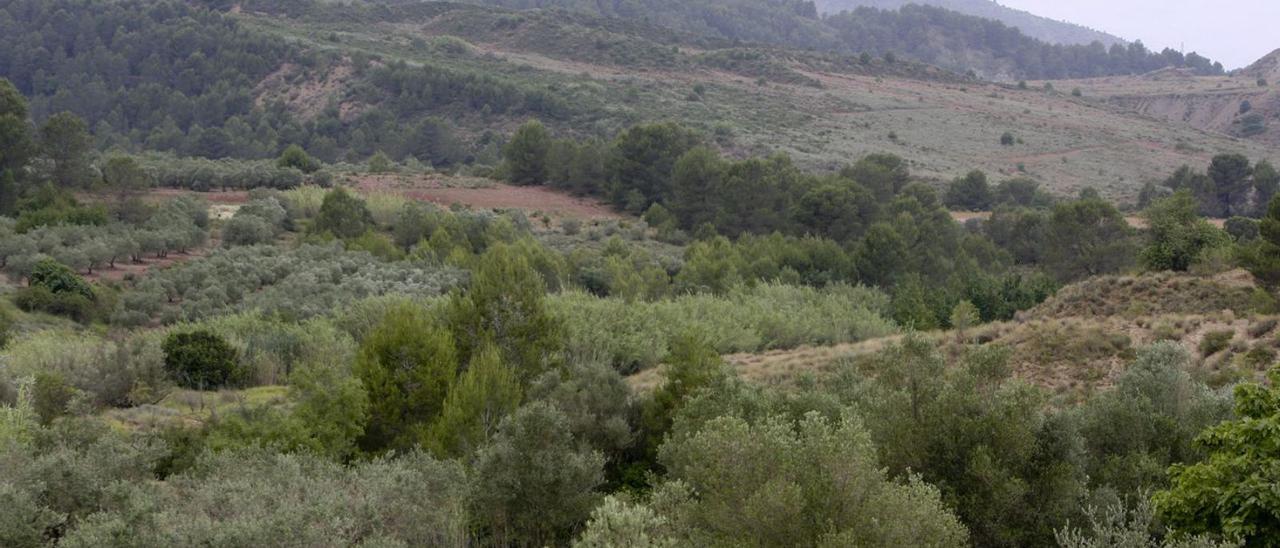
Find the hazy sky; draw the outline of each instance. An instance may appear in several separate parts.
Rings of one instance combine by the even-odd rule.
[[[1224,64],[1230,69],[1245,67],[1280,46],[1280,0],[997,0],[1001,4],[1055,19],[1065,20],[1111,33],[1129,40],[1140,40],[1151,49],[1178,48],[1184,43],[1186,52],[1196,51]]]

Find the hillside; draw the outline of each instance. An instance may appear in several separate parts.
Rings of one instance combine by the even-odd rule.
[[[1119,107],[1175,124],[1273,145],[1280,143],[1280,50],[1261,59],[1249,67],[1225,76],[1202,76],[1179,70],[1164,70],[1133,77],[1118,76],[1057,83],[1062,86],[1079,87],[1087,96],[1099,98]]]
[[[341,51],[357,51],[394,61],[479,71],[555,92],[570,109],[565,116],[543,119],[563,133],[605,137],[633,122],[674,119],[716,136],[717,143],[735,155],[787,152],[803,165],[828,170],[867,153],[888,152],[912,159],[912,170],[926,178],[948,179],[979,168],[1001,177],[1032,176],[1064,196],[1091,185],[1117,200],[1132,201],[1146,180],[1159,180],[1183,162],[1201,166],[1213,153],[1238,150],[1257,158],[1275,158],[1274,151],[1186,128],[1179,128],[1086,98],[1055,92],[975,82],[928,67],[902,62],[890,63],[772,48],[737,48],[685,42],[675,50],[651,40],[643,28],[600,27],[597,19],[534,11],[523,13],[517,23],[496,24],[503,12],[465,8],[425,7],[393,11],[356,29],[335,17],[295,18],[246,12],[237,16],[250,27],[310,47]],[[452,116],[470,134],[511,129],[502,117]],[[338,94],[346,112],[370,109],[362,95]],[[1002,147],[999,136],[1011,131],[1022,143]],[[699,86],[706,91],[698,98],[690,95]],[[317,39],[337,33],[338,41]]]
[[[966,14],[934,5],[911,4],[890,9],[860,8],[819,17],[817,7],[808,0],[695,0],[687,1],[657,0],[590,2],[567,0],[524,1],[518,0],[469,0],[476,4],[524,10],[541,9],[578,12],[650,23],[665,28],[732,41],[850,54],[890,54],[993,80],[1014,81],[1031,78],[1059,78],[1142,73],[1170,66],[1192,69],[1202,74],[1222,74],[1222,66],[1194,53],[1185,56],[1171,49],[1153,53],[1137,43],[1126,46],[1117,42],[1110,50],[1102,41],[1066,45],[1043,41],[999,20]]]
[[[494,164],[503,137],[527,118],[540,118],[562,137],[611,139],[618,131],[642,122],[676,120],[713,137],[732,156],[789,153],[803,167],[829,171],[867,153],[887,152],[911,159],[913,172],[927,179],[946,180],[980,168],[998,178],[1029,175],[1060,195],[1073,195],[1086,186],[1130,203],[1146,181],[1162,179],[1177,164],[1203,165],[1216,152],[1243,152],[1254,159],[1275,158],[1275,151],[1146,117],[1133,116],[1126,107],[1063,94],[1070,84],[1058,84],[1058,92],[982,83],[919,63],[775,48],[734,46],[731,41],[653,28],[642,22],[557,11],[512,11],[445,3],[409,3],[402,6],[246,3],[233,12],[217,14],[186,8],[152,12],[142,19],[112,3],[75,12],[86,20],[79,28],[100,28],[99,49],[74,49],[75,33],[58,38],[65,51],[82,55],[39,68],[20,62],[22,49],[5,50],[0,72],[31,96],[33,115],[38,121],[66,108],[87,120],[100,141],[145,144],[149,148],[205,157],[271,158],[291,142],[328,161],[361,161],[378,152],[444,167]],[[111,38],[108,26],[93,27],[89,20],[126,20],[136,52],[121,60],[140,76],[128,80],[117,79],[106,71],[117,65],[92,62]],[[28,17],[33,26],[16,26],[10,30],[41,28],[63,3],[15,2],[5,22]],[[175,86],[179,73],[149,71],[143,61],[153,56],[191,65],[181,78],[226,76],[214,87],[197,80]],[[202,21],[199,52],[184,49],[177,41],[193,21]],[[52,76],[68,84],[52,89],[41,83]],[[1015,144],[1001,145],[1001,135],[1010,132]],[[279,52],[259,59],[252,52]]]
[[[818,0],[814,3],[822,14],[832,14],[864,7],[883,9],[898,9],[909,4],[932,5],[968,15],[999,21],[1022,32],[1028,36],[1051,44],[1088,45],[1096,41],[1108,47],[1116,44],[1125,45],[1122,38],[1075,24],[1043,17],[1024,11],[1004,6],[993,0]]]

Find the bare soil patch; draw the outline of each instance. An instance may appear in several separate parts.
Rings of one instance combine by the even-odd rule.
[[[414,200],[424,201],[447,207],[456,204],[482,209],[513,209],[542,212],[552,216],[594,219],[615,219],[623,217],[606,205],[594,199],[573,196],[544,187],[507,185],[487,179],[447,177],[431,175],[411,176],[383,175],[366,175],[354,178],[354,187],[362,192],[392,192]]]

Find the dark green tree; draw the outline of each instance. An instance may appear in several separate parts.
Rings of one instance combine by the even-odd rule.
[[[78,188],[86,188],[93,180],[94,176],[90,163],[90,155],[92,148],[92,140],[86,123],[79,117],[69,112],[62,112],[49,118],[40,129],[40,147],[42,152],[52,163],[51,175],[55,183],[65,187]]]
[[[295,144],[291,144],[283,151],[277,160],[276,165],[282,168],[293,168],[306,173],[312,173],[320,169],[320,163],[313,158],[301,147]]]
[[[669,203],[672,212],[686,229],[696,227],[712,221],[715,215],[715,200],[714,189],[719,188],[727,168],[726,163],[716,152],[707,147],[698,146],[683,154],[675,164],[673,174],[671,199]]]
[[[1240,154],[1220,154],[1213,158],[1207,173],[1214,183],[1215,209],[1214,217],[1226,217],[1233,212],[1248,213],[1246,201],[1247,195],[1250,188],[1250,178],[1253,174],[1253,169],[1248,158]]]
[[[994,198],[985,173],[975,170],[963,177],[954,180],[949,184],[944,201],[949,208],[970,211],[986,211],[990,209]]]
[[[549,312],[545,300],[546,286],[542,276],[531,265],[528,257],[516,245],[500,244],[488,249],[478,260],[467,289],[455,292],[449,300],[445,314],[463,361],[473,360],[481,349],[490,343],[495,344],[503,363],[514,369],[522,382],[528,382],[556,364],[563,344],[561,323]]]
[[[0,173],[8,171],[17,179],[23,177],[23,169],[28,163],[35,150],[28,121],[28,109],[25,97],[6,79],[0,78]]]
[[[628,206],[628,195],[634,191],[640,198],[633,211],[639,215],[655,202],[671,203],[672,183],[676,162],[687,152],[699,144],[701,140],[697,134],[674,123],[635,126],[622,133],[615,141],[608,166],[610,182],[609,198],[617,207]]]
[[[1280,172],[1268,161],[1264,160],[1257,163],[1254,169],[1253,175],[1254,201],[1253,216],[1260,218],[1266,215],[1269,203],[1280,191]]]
[[[1259,227],[1260,239],[1252,245],[1240,248],[1240,260],[1243,266],[1250,271],[1261,285],[1270,289],[1280,288],[1280,196],[1272,199],[1269,207],[1267,216],[1262,219]]]
[[[459,362],[452,334],[448,330],[437,324],[426,310],[411,306],[401,306],[389,310],[380,324],[361,343],[354,370],[369,396],[369,423],[360,441],[361,447],[367,451],[380,451],[388,449],[406,449],[417,444],[429,423],[437,418],[441,412],[449,387],[453,382],[459,368]]]
[[[346,189],[339,187],[326,194],[318,214],[311,227],[312,233],[323,233],[327,232],[339,238],[346,239],[359,237],[375,226],[374,220],[371,213],[363,200],[349,193]]]
[[[1054,276],[1063,281],[1071,281],[1086,277],[1118,272],[1132,263],[1136,254],[1136,245],[1133,239],[1133,230],[1115,207],[1101,200],[1081,200],[1059,204],[1054,209],[1050,219],[1047,235],[1046,265]]]
[[[209,390],[237,384],[243,380],[239,365],[238,352],[221,337],[207,330],[202,329],[188,332],[175,332],[170,334],[162,344],[165,369],[180,387],[198,390]]]
[[[875,196],[878,203],[887,203],[903,189],[911,179],[906,160],[891,154],[871,154],[860,159],[856,163],[841,170],[840,175],[857,182],[867,189]]]
[[[548,156],[552,142],[549,132],[538,120],[531,120],[520,126],[507,145],[505,151],[506,166],[509,179],[515,185],[539,185],[545,183],[549,174],[548,167]]]
[[[876,218],[879,212],[879,208],[871,192],[852,180],[837,177],[820,183],[806,191],[796,203],[793,212],[793,218],[801,230],[840,242],[851,242],[865,234],[870,225]]]

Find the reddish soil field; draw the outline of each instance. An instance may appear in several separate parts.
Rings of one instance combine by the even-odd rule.
[[[593,199],[576,197],[544,187],[521,187],[508,185],[489,180],[439,177],[427,175],[409,177],[390,175],[369,175],[354,179],[354,186],[362,192],[392,192],[414,200],[425,201],[444,206],[459,204],[480,209],[515,209],[544,212],[553,216],[593,219],[611,219],[622,217],[606,205]]]
[[[142,262],[134,263],[126,260],[117,262],[115,268],[102,268],[94,271],[92,275],[85,275],[86,280],[94,282],[103,281],[120,281],[130,274],[140,278],[150,270],[188,261],[207,255],[208,249],[192,250],[187,253],[170,253],[166,258],[145,257]]]

